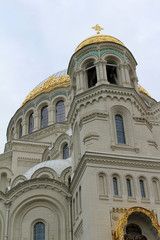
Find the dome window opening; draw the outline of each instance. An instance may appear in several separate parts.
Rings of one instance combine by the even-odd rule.
[[[19,127],[19,138],[23,137],[22,136],[22,122],[20,122]]]
[[[90,88],[96,85],[97,81],[97,79],[96,68],[94,66],[90,66],[92,67],[88,67],[86,70],[88,79],[88,88]]]
[[[118,84],[117,71],[117,65],[115,64],[108,63],[106,66],[107,76],[108,82],[112,84]]]
[[[39,222],[35,224],[34,227],[34,240],[45,240],[45,224],[43,222]]]
[[[30,135],[33,131],[34,127],[34,120],[33,113],[31,113],[29,117],[28,124],[28,132]]]
[[[62,100],[58,102],[57,101],[56,108],[56,122],[61,122],[65,121],[65,108],[64,101]]]
[[[48,106],[44,106],[41,110],[41,128],[47,127],[48,125]]]
[[[63,147],[63,159],[65,159],[69,158],[69,149],[68,144],[65,144]]]

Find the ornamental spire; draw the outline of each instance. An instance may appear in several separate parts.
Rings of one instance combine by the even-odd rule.
[[[100,34],[100,31],[105,29],[103,28],[102,28],[97,24],[98,25],[94,25],[96,26],[91,28],[96,30],[94,31],[97,31],[97,34]]]

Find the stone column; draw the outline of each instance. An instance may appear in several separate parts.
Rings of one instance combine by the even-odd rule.
[[[53,116],[53,106],[51,102],[48,106],[48,125],[50,125],[54,123]]]
[[[138,78],[137,77],[133,77],[132,79],[134,86],[135,90],[139,93],[138,84]]]
[[[67,120],[67,116],[70,108],[70,102],[69,97],[68,97],[65,102],[65,120]]]
[[[33,115],[34,119],[34,131],[38,130],[39,128],[39,114],[37,110],[36,109]]]
[[[4,240],[8,240],[8,232],[9,218],[10,205],[12,204],[9,203],[5,203],[6,212],[5,221],[5,233]]]
[[[76,94],[82,93],[83,92],[85,88],[84,79],[84,73],[82,69],[81,69],[77,71],[76,74]]]
[[[130,83],[129,69],[128,65],[126,64],[124,65],[125,73],[125,84],[128,86],[132,85]]]
[[[124,66],[125,65],[121,64],[119,66],[121,78],[121,84],[125,84],[125,73]]]
[[[100,60],[95,63],[97,75],[97,85],[104,83],[109,83],[107,78],[106,65],[106,61],[102,60]]]
[[[23,118],[22,123],[22,136],[26,135],[27,133],[27,124],[26,119]]]

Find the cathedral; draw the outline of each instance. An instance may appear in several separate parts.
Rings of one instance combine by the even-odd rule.
[[[137,62],[128,48],[119,40],[113,36],[103,35],[98,33],[86,39],[78,45],[70,59],[67,69],[58,72],[47,78],[32,90],[25,99],[10,121],[7,130],[7,142],[5,146],[4,153],[0,155],[0,240],[160,240],[160,122],[160,106],[138,82],[136,71]]]

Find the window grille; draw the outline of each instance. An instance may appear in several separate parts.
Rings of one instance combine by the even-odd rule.
[[[45,106],[41,109],[41,128],[47,127],[48,125],[48,108],[49,107]]]
[[[41,222],[39,222],[35,224],[34,227],[34,240],[45,240],[45,224]]]
[[[60,100],[62,101],[57,102],[56,107],[56,122],[61,122],[65,121],[65,108],[64,101]]]
[[[125,135],[124,130],[123,120],[122,116],[118,115],[115,115],[116,130],[117,136],[117,142],[120,144],[124,144],[126,143],[125,139]]]

